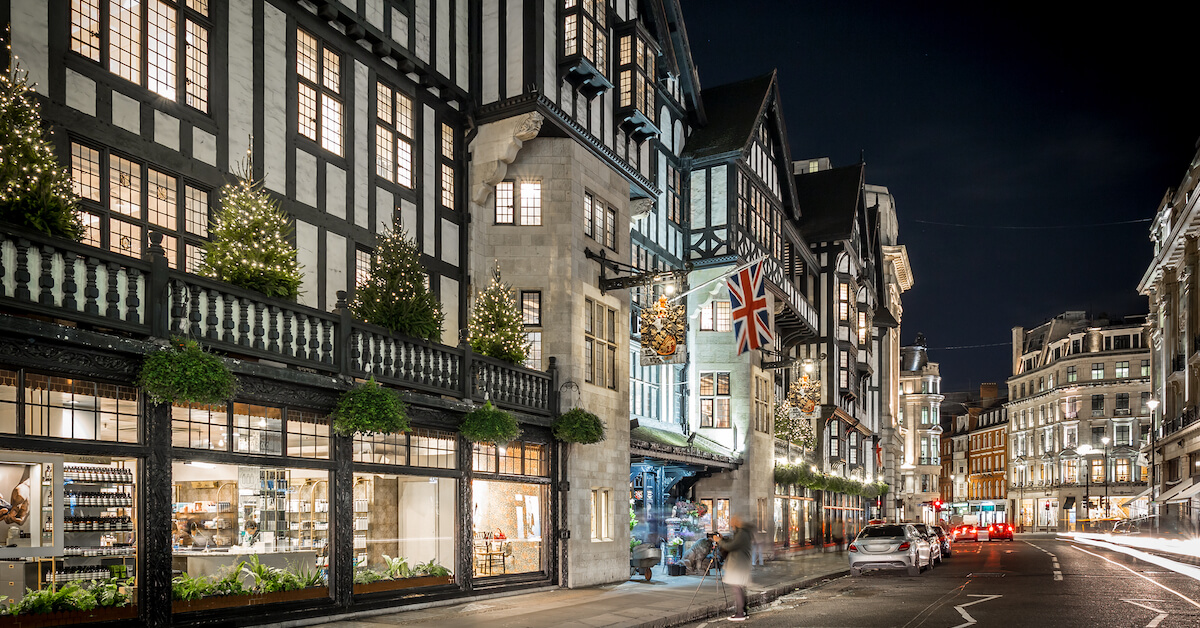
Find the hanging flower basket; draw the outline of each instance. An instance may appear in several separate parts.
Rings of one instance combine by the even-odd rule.
[[[147,393],[152,402],[160,403],[201,404],[205,405],[223,403],[233,398],[237,391],[237,379],[221,359],[209,353],[204,352],[196,340],[175,338],[169,348],[151,353],[146,358],[139,377],[139,384]]]
[[[333,427],[336,432],[343,435],[362,434],[389,434],[409,431],[410,426],[406,406],[395,391],[380,385],[372,378],[371,379],[342,394],[334,411]]]
[[[558,417],[555,421],[552,428],[554,436],[561,441],[570,443],[593,444],[605,440],[605,428],[603,423],[597,415],[580,408],[575,408]]]
[[[466,414],[460,427],[461,434],[469,440],[476,443],[485,442],[501,444],[510,442],[520,436],[521,431],[514,416],[509,412],[496,408],[488,401],[482,406]]]

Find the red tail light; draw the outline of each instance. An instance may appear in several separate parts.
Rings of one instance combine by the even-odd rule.
[[[910,543],[908,542],[904,542],[898,547],[898,551],[904,551],[909,549],[910,547]]]
[[[856,545],[852,543],[853,544],[849,544],[848,551],[853,552],[857,552],[859,551]]]

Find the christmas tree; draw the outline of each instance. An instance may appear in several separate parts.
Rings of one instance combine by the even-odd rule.
[[[518,364],[523,363],[526,359],[531,346],[524,329],[523,316],[511,287],[501,281],[500,267],[498,263],[494,269],[491,283],[476,299],[469,324],[470,343],[474,351],[480,354]]]
[[[356,318],[406,335],[440,341],[444,317],[439,299],[427,288],[425,281],[426,276],[415,240],[409,239],[404,231],[388,231],[381,236],[371,260],[371,277],[357,288],[350,310]]]
[[[0,182],[0,221],[55,236],[79,241],[83,233],[83,224],[75,209],[76,197],[72,190],[68,169],[58,163],[41,126],[41,116],[25,72],[15,64],[0,77]]]
[[[262,183],[252,181],[252,166],[249,155],[237,165],[239,182],[223,186],[221,209],[215,214],[211,241],[205,245],[205,257],[200,267],[200,274],[274,297],[293,299],[297,297],[301,280],[301,273],[296,250],[288,241],[292,228],[287,215],[276,201],[262,187]]]

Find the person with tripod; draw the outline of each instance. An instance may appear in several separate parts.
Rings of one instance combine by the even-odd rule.
[[[730,524],[733,530],[729,537],[718,540],[719,549],[725,554],[723,582],[732,588],[734,595],[734,614],[729,619],[733,621],[743,621],[747,618],[746,587],[749,583],[751,566],[750,554],[753,543],[753,534],[739,515],[735,514],[730,518]]]

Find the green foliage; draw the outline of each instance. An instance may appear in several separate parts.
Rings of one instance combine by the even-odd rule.
[[[406,559],[402,557],[392,558],[385,554],[383,558],[386,566],[382,574],[382,578],[391,580],[407,578],[411,576],[412,571],[407,564]]]
[[[205,244],[205,256],[198,269],[201,275],[230,283],[242,288],[259,292],[271,297],[294,299],[298,296],[302,277],[296,250],[289,242],[292,230],[290,218],[280,207],[280,203],[262,188],[262,183],[253,181],[249,158],[238,165],[238,183],[223,186],[221,207],[214,215],[210,241]]]
[[[476,443],[485,442],[500,444],[508,443],[520,436],[521,431],[514,416],[510,413],[494,407],[489,400],[482,406],[466,414],[460,427],[461,434],[469,440]]]
[[[810,450],[814,449],[816,441],[813,423],[810,418],[802,416],[793,416],[793,405],[785,401],[775,406],[775,436],[780,439]]]
[[[76,209],[76,196],[72,190],[69,171],[57,161],[41,124],[41,114],[28,81],[28,72],[22,70],[15,64],[0,77],[0,185],[0,222],[38,231],[47,235],[79,241],[84,231],[83,221]]]
[[[575,408],[557,417],[552,428],[554,436],[563,442],[587,444],[593,444],[605,440],[605,431],[604,424],[597,415],[580,408]]]
[[[185,573],[172,579],[172,599],[178,601],[190,601],[212,596],[248,595],[292,591],[312,587],[325,586],[325,579],[320,571],[311,566],[289,564],[287,569],[271,567],[262,563],[257,555],[252,555],[250,559],[225,568],[212,577],[192,577]],[[248,576],[254,581],[248,589],[242,582],[243,576]]]
[[[380,581],[384,579],[383,575],[379,571],[361,568],[355,571],[353,584],[369,584]]]
[[[496,264],[490,285],[476,297],[469,322],[469,336],[472,349],[479,354],[520,365],[527,359],[531,345],[525,332],[523,315],[511,286],[502,282],[499,264]]]
[[[432,559],[425,563],[420,563],[414,566],[412,573],[413,577],[423,576],[446,577],[451,575],[450,570],[438,564]]]
[[[9,606],[8,611],[10,615],[27,615],[74,611],[90,611],[97,607],[96,597],[79,582],[72,582],[61,587],[50,586],[49,588],[38,590],[27,589],[25,595],[17,602]]]
[[[213,594],[214,587],[213,583],[210,579],[203,577],[192,577],[185,572],[178,576],[172,578],[172,599],[176,601],[193,601]]]
[[[810,489],[873,498],[887,492],[888,486],[885,482],[864,483],[836,475],[826,474],[815,471],[808,465],[776,465],[774,469],[774,481],[779,484],[803,486]]]
[[[367,381],[342,394],[334,411],[334,430],[341,434],[348,435],[356,433],[369,434],[375,433],[386,434],[405,432],[410,429],[406,406],[395,391],[380,385],[372,378]]]
[[[354,299],[350,306],[352,314],[359,319],[405,335],[437,341],[441,339],[444,316],[440,301],[426,285],[426,272],[420,261],[420,252],[414,239],[407,238],[406,232],[389,230],[380,237],[371,259],[371,273],[369,278],[356,288]]]
[[[237,379],[220,358],[205,352],[195,340],[174,338],[170,348],[152,353],[146,357],[139,379],[139,385],[144,388],[152,401],[156,403],[175,403],[208,405],[222,403],[232,398],[237,392]]]
[[[106,581],[94,582],[89,590],[96,600],[96,606],[103,608],[127,606],[131,601],[131,596],[127,593],[134,584],[132,580],[124,581],[114,578]]]

